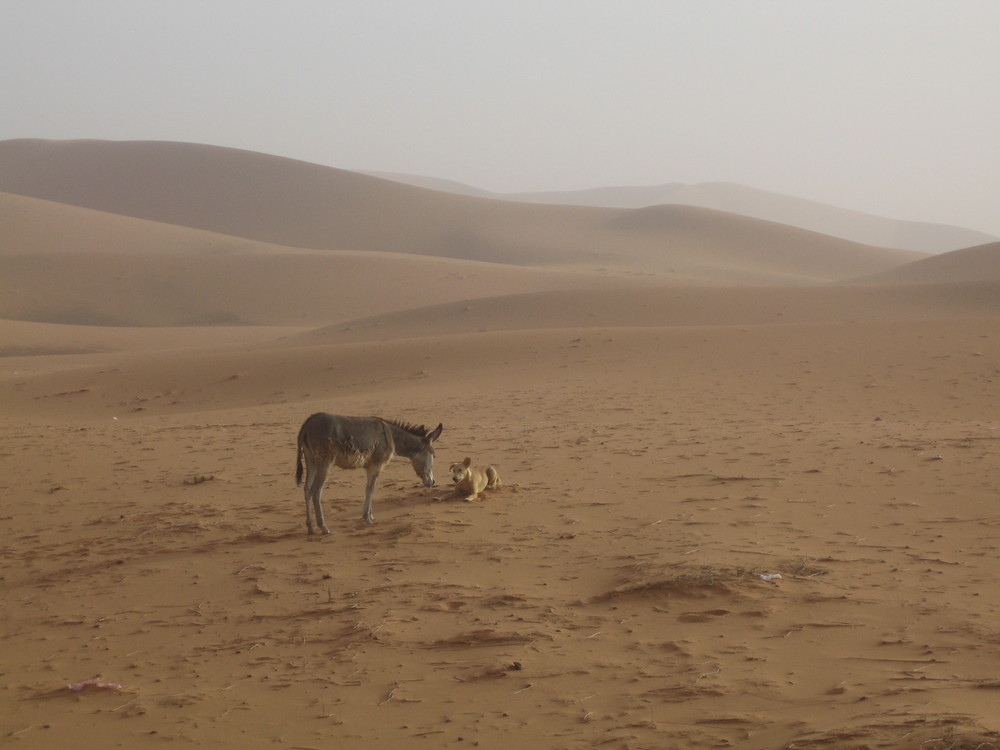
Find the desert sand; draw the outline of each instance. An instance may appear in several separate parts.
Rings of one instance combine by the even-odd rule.
[[[997,542],[1000,532],[1000,245],[934,256],[872,247],[706,209],[608,209],[527,205],[445,194],[272,157],[184,144],[8,143],[0,160],[47,154],[32,186],[5,184],[0,209],[0,524],[3,533],[0,738],[9,747],[566,748],[964,748],[1000,746],[1000,644]],[[403,458],[388,466],[375,493],[375,525],[361,522],[364,473],[333,470],[323,499],[330,536],[307,536],[302,491],[294,483],[295,435],[315,410],[445,425],[436,447],[438,487],[424,488]],[[205,166],[213,185],[236,184],[263,163],[290,197],[325,189],[323,200],[297,206],[231,202],[195,216],[169,180],[180,153]],[[504,483],[475,502],[447,501],[447,465],[466,457],[497,466]],[[101,178],[74,193],[63,179],[85,162]],[[334,186],[348,196],[357,214],[345,225],[333,220]]]

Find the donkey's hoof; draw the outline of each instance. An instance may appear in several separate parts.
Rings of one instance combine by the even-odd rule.
[[[331,531],[326,526],[322,527],[322,533],[323,535],[327,535],[331,534]]]

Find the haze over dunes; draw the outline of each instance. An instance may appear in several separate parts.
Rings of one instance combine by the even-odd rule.
[[[238,150],[188,144],[142,143],[9,141],[0,144],[0,190],[87,208],[300,248],[400,252],[511,264],[668,275],[685,280],[766,283],[800,283],[835,280],[881,271],[921,256],[917,253],[868,247],[772,223],[693,207],[663,206],[632,210],[569,206],[546,206],[466,197],[422,189],[351,172]]]
[[[960,227],[924,222],[894,220],[772,192],[724,182],[607,187],[583,190],[518,193],[496,193],[448,180],[389,173],[371,173],[386,179],[442,191],[481,197],[548,204],[636,208],[668,204],[698,206],[785,224],[865,244],[934,253],[949,251],[996,240],[991,235]]]
[[[778,223],[696,206],[609,207],[544,205],[451,194],[259,153],[175,142],[0,142],[0,390],[0,527],[7,541],[0,574],[6,607],[0,736],[17,747],[146,745],[152,741],[202,746],[363,748],[509,746],[568,748],[985,747],[999,744],[996,534],[1000,479],[1000,244],[977,245],[938,255],[866,245]],[[324,499],[331,537],[306,536],[301,489],[294,486],[295,436],[304,417],[318,410],[446,425],[437,447],[437,488],[425,489],[404,460],[389,465],[376,488],[374,527],[360,522],[364,474],[333,469]],[[473,503],[445,501],[448,465],[465,457],[497,466],[504,484]]]

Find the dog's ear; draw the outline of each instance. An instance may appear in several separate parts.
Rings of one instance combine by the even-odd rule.
[[[471,457],[466,457],[462,462],[465,467],[469,467],[471,464]]]

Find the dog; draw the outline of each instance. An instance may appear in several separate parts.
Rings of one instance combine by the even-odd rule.
[[[455,488],[445,499],[463,498],[468,502],[475,501],[480,493],[487,489],[494,489],[503,486],[496,468],[491,465],[471,467],[471,458],[467,457],[461,462],[451,464],[450,469]]]

